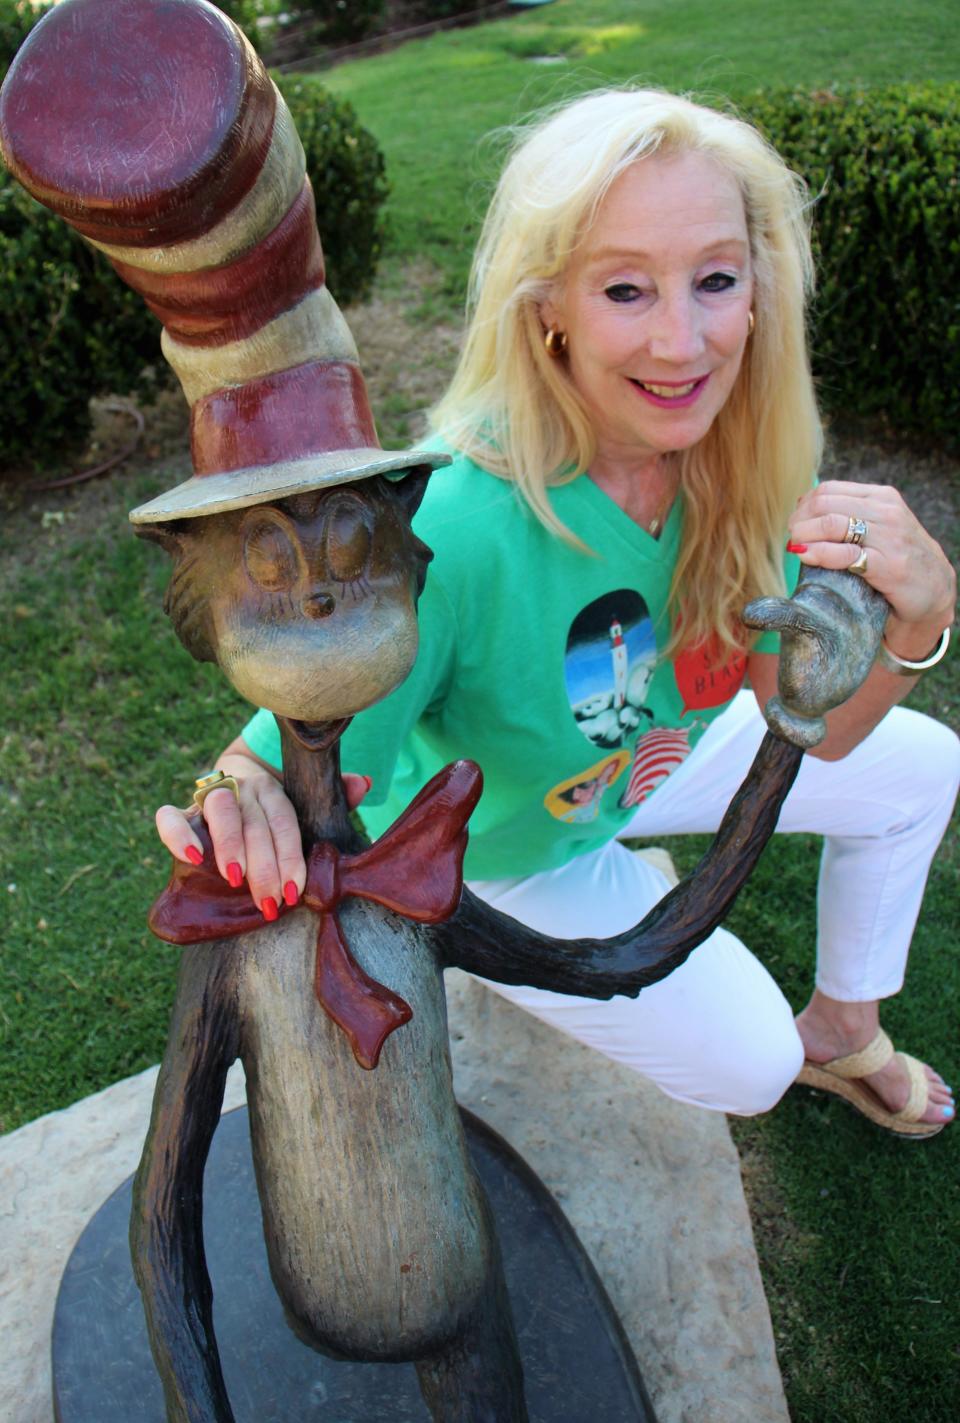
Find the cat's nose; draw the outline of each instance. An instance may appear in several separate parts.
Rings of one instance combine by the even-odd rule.
[[[306,596],[302,602],[302,611],[309,618],[318,620],[330,616],[335,609],[336,601],[334,597],[326,593],[317,593]]]

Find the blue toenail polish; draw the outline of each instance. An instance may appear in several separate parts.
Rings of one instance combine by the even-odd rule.
[[[953,1106],[945,1106],[942,1110],[944,1117],[949,1118],[953,1118],[955,1110]]]

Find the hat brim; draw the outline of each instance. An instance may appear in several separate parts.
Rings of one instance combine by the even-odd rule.
[[[131,511],[128,517],[133,524],[146,524],[184,518],[193,518],[251,506],[330,486],[357,481],[380,474],[399,478],[416,467],[439,468],[452,462],[448,454],[427,450],[387,451],[378,448],[361,448],[322,453],[295,460],[216,474],[196,476]]]

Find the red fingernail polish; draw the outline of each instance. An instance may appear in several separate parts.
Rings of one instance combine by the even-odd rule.
[[[230,862],[227,866],[227,877],[229,882],[232,887],[237,888],[242,884],[243,878],[243,872],[238,862]]]
[[[198,866],[203,863],[203,855],[201,850],[192,845],[188,845],[185,849],[185,853],[187,857],[193,865]]]
[[[275,921],[278,917],[278,906],[276,900],[272,897],[265,897],[261,904],[261,911],[265,920],[269,922]]]
[[[363,778],[366,783],[368,793],[372,787],[373,781],[370,776],[364,776]]]
[[[283,888],[283,895],[285,903],[289,906],[295,906],[299,901],[299,891],[295,882],[291,880],[286,883]]]
[[[808,550],[808,545],[790,541],[788,541],[786,545],[786,550],[791,553],[800,554],[806,553]]]

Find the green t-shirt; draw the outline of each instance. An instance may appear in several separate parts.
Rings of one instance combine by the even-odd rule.
[[[469,756],[483,768],[485,791],[471,819],[466,875],[478,879],[520,876],[552,868],[606,843],[621,830],[635,808],[690,752],[711,720],[727,705],[746,675],[743,657],[722,665],[704,649],[686,653],[674,662],[657,662],[657,651],[668,641],[667,595],[682,528],[682,501],[677,499],[659,539],[649,536],[585,475],[549,493],[556,515],[589,546],[592,555],[573,548],[543,528],[513,487],[461,455],[432,477],[413,527],[435,552],[419,607],[420,649],[411,675],[388,697],[355,718],[342,739],[342,768],[374,778],[361,814],[372,837],[382,834],[429,778],[453,759]],[[260,711],[242,733],[253,751],[275,766],[280,764],[279,735],[272,715]],[[777,640],[767,635],[758,646],[775,652]]]

